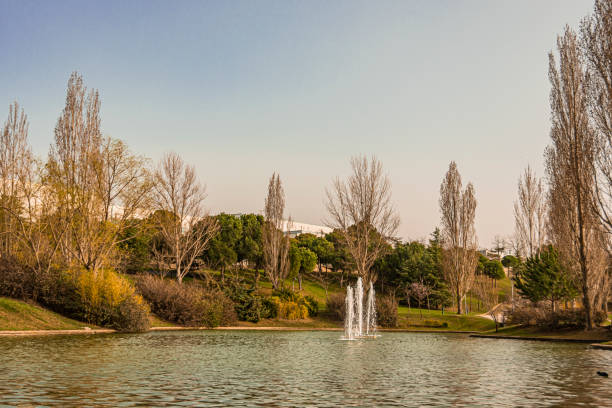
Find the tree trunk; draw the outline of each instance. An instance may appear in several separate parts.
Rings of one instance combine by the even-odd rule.
[[[459,316],[462,312],[461,301],[462,303],[462,298],[460,294],[459,288],[458,287],[456,291],[457,303],[457,314],[459,314]]]

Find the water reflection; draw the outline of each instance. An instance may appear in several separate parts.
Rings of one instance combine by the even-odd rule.
[[[612,371],[612,352],[592,350],[583,345],[477,339],[461,335],[386,333],[376,340],[340,341],[336,332],[206,332],[160,332],[141,335],[111,335],[17,338],[0,338],[0,404],[13,405],[81,406],[86,405],[121,406],[448,406],[609,406],[612,381],[595,375],[596,370]]]

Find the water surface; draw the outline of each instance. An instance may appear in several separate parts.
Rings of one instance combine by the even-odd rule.
[[[612,371],[612,352],[590,349],[585,345],[471,338],[466,335],[405,333],[386,333],[374,340],[341,341],[339,332],[192,331],[191,331],[179,332],[156,332],[134,335],[101,335],[0,338],[0,405],[21,406],[328,406],[612,406],[612,380],[597,376],[596,370]]]

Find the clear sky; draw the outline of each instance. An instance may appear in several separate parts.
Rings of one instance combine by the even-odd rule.
[[[490,246],[494,236],[513,233],[513,204],[518,176],[529,163],[542,175],[542,154],[549,137],[547,55],[565,24],[576,27],[581,18],[592,11],[593,1],[278,1],[24,1],[0,0],[0,119],[8,113],[8,105],[16,98],[29,114],[31,143],[38,154],[46,154],[65,96],[66,81],[73,70],[81,73],[87,86],[99,89],[102,100],[102,124],[104,133],[127,142],[133,150],[156,160],[166,151],[174,150],[196,166],[201,179],[208,187],[207,207],[214,212],[261,212],[269,176],[279,171],[286,190],[287,211],[297,221],[320,224],[325,220],[324,191],[334,177],[349,174],[348,158],[357,154],[377,154],[392,180],[394,201],[402,219],[400,234],[405,239],[424,239],[439,222],[438,198],[440,183],[451,159],[457,162],[464,181],[473,181],[478,201],[477,230],[481,246]]]

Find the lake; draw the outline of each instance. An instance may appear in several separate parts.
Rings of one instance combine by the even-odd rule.
[[[553,406],[612,406],[612,379],[596,376],[596,370],[612,371],[612,352],[589,349],[587,345],[473,338],[460,334],[385,333],[377,339],[350,341],[341,341],[341,332],[195,331],[127,334],[0,338],[0,405],[19,406],[286,406]]]

